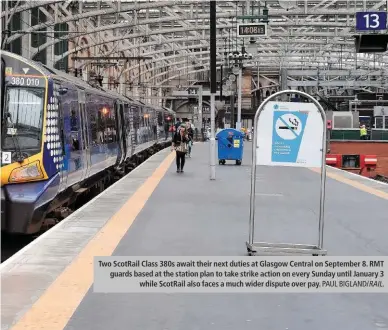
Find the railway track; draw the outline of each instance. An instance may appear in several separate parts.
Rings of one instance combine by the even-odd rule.
[[[39,235],[35,236],[15,235],[10,235],[2,232],[1,237],[1,263],[8,259],[9,258],[24,247],[25,246],[32,242],[35,238],[39,236]]]

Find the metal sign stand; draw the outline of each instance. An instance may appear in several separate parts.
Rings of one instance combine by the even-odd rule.
[[[326,170],[326,115],[322,107],[317,100],[306,93],[294,90],[283,90],[270,96],[261,104],[256,113],[254,119],[255,127],[253,137],[252,163],[251,176],[250,214],[249,221],[249,240],[246,244],[249,256],[258,253],[269,253],[274,254],[278,253],[285,254],[304,254],[316,256],[319,255],[326,255],[327,251],[323,249],[324,212],[325,196]],[[323,133],[321,150],[322,154],[321,167],[320,194],[319,226],[318,245],[283,243],[254,242],[255,208],[256,178],[256,159],[257,139],[259,118],[267,103],[279,96],[285,94],[298,94],[312,101],[312,102],[318,109],[322,118]]]

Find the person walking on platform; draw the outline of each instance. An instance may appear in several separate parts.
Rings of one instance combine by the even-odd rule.
[[[365,125],[362,125],[360,129],[360,139],[363,140],[367,140],[367,130]]]
[[[181,118],[177,118],[176,120],[175,127],[175,131],[177,132],[182,123],[183,122],[179,119]]]
[[[186,125],[188,136],[188,140],[189,138],[188,145],[188,157],[191,158],[191,152],[194,139],[194,132],[191,126],[191,123],[187,122],[187,127]]]
[[[176,150],[176,157],[177,173],[184,173],[183,169],[185,164],[185,156],[187,152],[187,144],[189,140],[187,132],[183,123],[176,132],[175,132],[172,143],[172,147]]]

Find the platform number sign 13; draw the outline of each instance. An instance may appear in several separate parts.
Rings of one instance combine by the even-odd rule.
[[[387,27],[387,12],[357,12],[356,15],[356,29],[360,31],[377,30],[385,30]]]

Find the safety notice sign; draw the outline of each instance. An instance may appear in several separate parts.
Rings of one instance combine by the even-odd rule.
[[[264,108],[256,126],[257,128],[257,147],[256,164],[261,165],[311,167],[321,167],[322,159],[323,125],[322,117],[317,107],[312,103],[278,102],[268,102]]]
[[[274,128],[273,126],[272,149],[272,156],[271,158],[272,162],[290,162],[295,163],[297,159],[302,139],[307,116],[306,113],[280,111],[275,111],[273,118]]]

